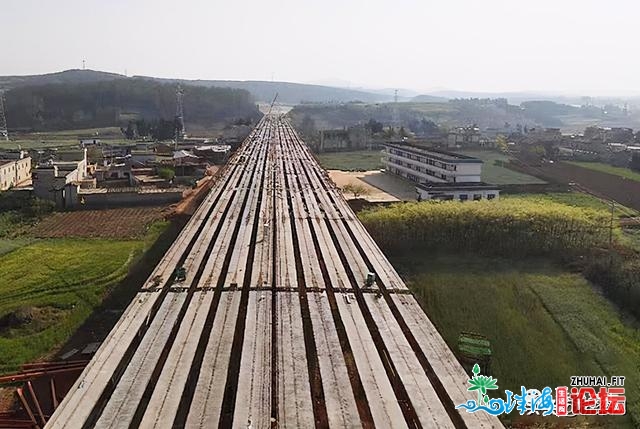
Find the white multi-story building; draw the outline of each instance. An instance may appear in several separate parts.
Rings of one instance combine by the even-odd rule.
[[[0,159],[0,191],[4,191],[16,186],[22,185],[29,181],[31,177],[31,157],[25,157],[18,159]]]
[[[449,200],[454,199],[462,201],[466,200],[493,199],[498,197],[499,189],[495,186],[481,182],[482,160],[475,158],[455,153],[423,148],[405,144],[384,144],[382,161],[387,172],[401,176],[417,184],[416,191],[420,200],[440,199]]]
[[[77,183],[81,182],[87,178],[88,174],[87,150],[83,149],[81,153],[75,156],[80,159],[72,161],[55,161],[51,160],[38,166],[34,171],[33,176],[34,195],[39,198],[52,200],[56,202],[60,200],[60,196],[63,192],[65,185],[71,183]]]

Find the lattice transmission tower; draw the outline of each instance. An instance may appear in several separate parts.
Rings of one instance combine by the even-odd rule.
[[[179,83],[176,90],[176,104],[175,127],[176,128],[175,135],[176,143],[183,140],[186,132],[184,123],[184,119],[183,98],[184,92]]]
[[[394,128],[400,127],[400,123],[398,107],[398,91],[396,88],[394,91],[394,100],[392,112],[392,128],[396,129]]]
[[[7,125],[5,111],[5,105],[6,105],[5,101],[4,92],[0,91],[0,139],[3,138],[7,141],[9,140],[8,128]]]

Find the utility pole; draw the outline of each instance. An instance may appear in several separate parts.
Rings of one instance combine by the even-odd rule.
[[[611,213],[609,231],[609,247],[610,251],[612,250],[613,238],[614,215],[615,203],[615,201],[611,200]]]
[[[368,132],[366,124],[367,123],[363,124],[363,131],[364,143],[364,147],[368,149],[370,152],[371,148],[371,147],[368,141]]]
[[[0,92],[0,138],[3,137],[7,141],[9,141],[9,136],[5,112],[5,101],[4,92]]]

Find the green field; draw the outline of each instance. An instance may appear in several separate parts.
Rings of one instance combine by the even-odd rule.
[[[463,150],[458,152],[466,155],[475,157],[484,161],[482,168],[482,181],[488,183],[500,185],[517,184],[541,184],[546,182],[533,176],[511,170],[505,167],[495,165],[495,161],[509,162],[509,156],[496,151],[486,150]]]
[[[631,228],[627,229],[623,229],[620,239],[621,242],[630,247],[640,254],[640,229],[636,228]]]
[[[492,343],[493,355],[491,370],[501,389],[518,390],[522,385],[535,389],[568,385],[572,375],[624,375],[629,418],[591,421],[573,420],[567,427],[640,427],[640,319],[633,316],[637,307],[637,284],[625,282],[633,273],[637,258],[630,249],[640,249],[640,238],[636,230],[623,230],[613,223],[615,246],[628,246],[621,254],[626,258],[619,268],[599,269],[604,253],[590,250],[607,248],[610,220],[609,203],[579,192],[507,196],[490,203],[410,203],[360,212],[359,216],[377,242],[385,251],[453,350],[457,350],[457,338],[461,331],[472,331],[487,336]],[[612,277],[598,287],[586,280],[585,274],[593,278],[593,273],[611,273]],[[516,414],[509,417],[515,425],[529,424]],[[617,208],[614,213],[617,218],[628,216],[628,211]],[[582,228],[585,237],[570,237]],[[537,427],[548,427],[542,419]]]
[[[6,239],[0,238],[0,256],[4,255],[22,247],[24,247],[32,243],[37,240],[30,238],[26,238]]]
[[[24,133],[10,134],[11,140],[9,141],[0,140],[0,149],[17,149],[19,148],[26,149],[52,147],[78,147],[80,138],[86,138],[90,136],[94,136],[105,143],[114,144],[125,144],[131,142],[124,138],[118,127],[108,127],[106,128],[82,129],[75,130],[53,131]]]
[[[532,194],[502,195],[499,198],[504,199],[530,201],[539,201],[540,203],[549,202],[555,202],[577,207],[588,208],[610,212],[611,204],[591,195],[579,192],[556,192],[558,193]],[[614,207],[614,216],[618,218],[640,215],[636,210],[617,204]]]
[[[491,341],[493,353],[492,375],[497,378],[501,397],[505,388],[515,392],[522,385],[532,388],[552,387],[569,384],[571,375],[624,375],[628,408],[640,423],[640,331],[624,322],[610,302],[597,293],[581,275],[569,272],[544,260],[529,260],[518,262],[472,256],[456,257],[455,256],[391,258],[393,264],[408,280],[409,285],[449,345],[455,350],[458,335],[462,331],[473,331],[487,336]],[[609,427],[634,427],[631,419],[613,418],[609,421]]]
[[[380,150],[374,150],[370,151],[364,150],[362,151],[339,152],[323,153],[316,155],[323,168],[330,170],[355,171],[367,171],[379,169],[383,167],[381,160],[382,156]]]
[[[150,247],[165,228],[167,223],[159,223],[154,225],[142,240],[69,239],[55,239],[31,241],[3,240],[0,244],[1,248],[9,251],[0,256],[0,321],[5,320],[0,326],[0,354],[2,361],[0,372],[13,371],[18,365],[38,359],[52,352],[72,334],[102,301],[106,294],[125,278],[130,268],[146,249]],[[11,315],[14,322],[7,322],[7,315]],[[15,322],[16,316],[22,322]]]
[[[627,168],[619,167],[615,167],[604,163],[594,162],[567,161],[567,163],[596,171],[610,174],[636,181],[640,181],[640,173]]]

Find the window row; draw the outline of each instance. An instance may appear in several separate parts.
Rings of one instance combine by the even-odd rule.
[[[419,166],[415,164],[406,162],[401,160],[401,159],[390,157],[389,162],[411,169],[436,178],[448,181],[453,182],[455,181],[455,177],[451,176],[447,176],[446,174],[437,172],[424,167]]]
[[[444,169],[451,171],[457,171],[457,165],[443,162],[428,157],[422,156],[409,152],[402,151],[397,149],[389,148],[388,153],[400,156],[404,158],[417,161],[424,164],[431,165],[439,168]]]

